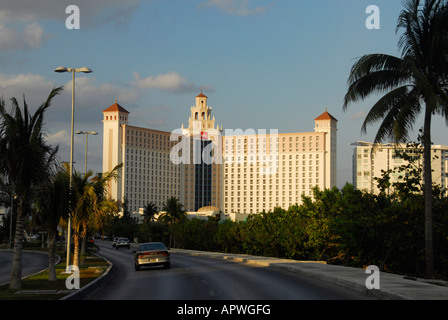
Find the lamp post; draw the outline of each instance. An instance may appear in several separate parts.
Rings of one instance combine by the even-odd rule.
[[[73,176],[73,159],[74,137],[74,119],[75,97],[75,73],[79,72],[86,73],[91,73],[92,71],[91,69],[84,67],[79,69],[75,68],[69,68],[62,66],[55,69],[54,71],[60,73],[68,72],[72,74],[72,99],[71,122],[71,139],[70,162],[70,174],[69,191],[71,196]],[[69,212],[67,232],[67,245],[66,268],[66,272],[71,273],[71,268],[69,268],[70,264],[71,244],[71,212]]]
[[[95,131],[87,131],[89,132],[83,131],[77,131],[76,134],[85,134],[86,139],[85,150],[85,175],[87,172],[87,162],[88,144],[88,135],[90,134],[94,135],[98,135],[99,134]]]

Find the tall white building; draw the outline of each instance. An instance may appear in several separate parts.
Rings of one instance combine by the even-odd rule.
[[[119,170],[118,179],[109,183],[108,192],[113,199],[122,202],[127,198],[130,212],[137,212],[152,200],[160,210],[169,197],[174,196],[180,199],[181,193],[181,174],[180,167],[172,163],[170,159],[170,152],[176,141],[170,141],[171,132],[166,132],[133,126],[129,125],[128,118],[129,112],[121,106],[117,102],[103,111],[103,172],[109,172],[120,163],[123,167]]]
[[[276,207],[289,208],[290,205],[301,203],[302,195],[311,196],[313,187],[318,186],[321,190],[335,186],[337,181],[336,171],[337,165],[336,159],[337,143],[337,120],[326,111],[315,119],[314,132],[290,133],[259,133],[223,136],[224,158],[224,213],[229,214],[236,212],[250,214],[271,210]]]
[[[375,144],[368,142],[359,141],[354,143],[353,156],[353,184],[356,188],[366,190],[375,193],[379,192],[375,178],[380,178],[382,175],[382,170],[386,171],[395,169],[403,165],[409,164],[408,162],[397,155],[397,150],[409,152],[412,150],[407,149],[405,144],[395,144],[391,143],[385,144]],[[432,160],[431,164],[433,172],[432,177],[434,183],[444,188],[448,188],[448,146],[440,145],[433,145],[431,149],[431,156]],[[401,181],[400,177],[403,173],[395,172],[391,174],[391,183]],[[417,154],[420,158],[416,164],[423,167],[423,153]]]
[[[103,172],[109,171],[118,164],[123,163],[117,182],[111,182],[108,188],[110,196],[116,200],[123,201],[126,196],[131,211],[137,211],[152,200],[160,210],[168,197],[175,196],[184,204],[187,211],[196,211],[205,207],[219,208],[222,212],[229,215],[234,213],[251,214],[271,210],[276,206],[286,208],[301,201],[302,195],[311,195],[313,187],[330,188],[337,184],[337,120],[326,111],[314,120],[314,132],[280,133],[278,131],[250,130],[241,131],[219,128],[212,114],[212,108],[207,104],[208,97],[201,92],[195,99],[195,105],[190,108],[188,126],[168,132],[132,126],[128,123],[129,112],[116,102],[111,106],[103,111]]]

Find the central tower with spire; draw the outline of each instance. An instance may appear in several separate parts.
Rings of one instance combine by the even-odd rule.
[[[215,117],[212,118],[211,113],[212,109],[207,103],[208,98],[202,91],[195,99],[195,106],[191,106],[190,111],[189,124],[187,129],[188,133],[184,132],[191,136],[193,133],[193,131],[202,133],[214,130],[214,129],[219,130],[218,126],[215,129]],[[183,126],[182,124],[182,129],[184,129]]]
[[[211,205],[221,207],[221,185],[222,141],[221,130],[215,123],[215,118],[211,116],[212,107],[208,106],[207,101],[208,97],[202,92],[195,97],[195,105],[190,107],[190,114],[188,128],[184,128],[182,123],[182,133],[185,139],[189,139],[190,149],[190,163],[184,165],[185,175],[185,180],[183,188],[185,191],[185,208],[188,210],[196,211],[203,207]]]

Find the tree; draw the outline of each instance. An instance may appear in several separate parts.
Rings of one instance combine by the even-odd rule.
[[[155,215],[158,211],[158,209],[156,205],[151,201],[145,206],[143,214],[144,214],[144,221],[147,223],[153,221]]]
[[[183,210],[183,206],[176,197],[169,197],[166,203],[163,207],[162,211],[165,211],[159,218],[161,222],[166,223],[169,227],[170,233],[169,248],[172,244],[172,240],[173,228],[174,224],[185,219],[186,215],[185,211]]]
[[[69,210],[69,183],[70,179],[69,174],[69,169],[67,163],[66,165],[52,176],[50,181],[39,189],[38,195],[36,201],[37,212],[36,217],[37,223],[48,231],[49,245],[49,281],[56,281],[57,279],[55,269],[55,248],[58,224],[61,218],[65,218],[66,220]]]
[[[373,106],[366,117],[362,126],[362,131],[366,133],[366,126],[382,120],[375,138],[375,142],[380,142],[388,137],[398,143],[406,141],[416,119],[421,112],[424,116],[423,138],[424,158],[425,230],[426,272],[428,278],[433,278],[434,272],[433,228],[432,203],[431,148],[431,118],[433,114],[443,115],[448,123],[448,6],[445,0],[428,0],[423,4],[421,0],[406,0],[404,4],[405,8],[399,16],[396,30],[405,29],[399,40],[398,46],[401,51],[401,58],[385,54],[370,54],[362,56],[353,66],[350,72],[348,90],[345,96],[343,110],[347,108],[348,104],[362,100],[374,93],[384,94]]]
[[[13,110],[9,114],[6,110],[4,99],[0,100],[0,173],[7,177],[13,187],[17,200],[17,218],[14,242],[14,251],[11,274],[10,289],[21,289],[22,267],[22,248],[25,218],[30,212],[34,189],[38,185],[48,181],[49,173],[55,163],[58,148],[53,148],[46,143],[43,132],[44,126],[44,113],[49,108],[54,97],[61,92],[62,86],[53,89],[44,103],[39,106],[33,115],[29,112],[25,97],[23,99],[23,115],[16,98],[11,98]]]
[[[100,215],[114,211],[115,205],[110,200],[106,199],[105,194],[106,190],[105,187],[108,182],[118,177],[117,170],[123,165],[119,164],[113,169],[111,171],[100,176],[96,176],[91,179],[92,173],[90,170],[82,177],[75,172],[73,176],[74,188],[74,208],[72,214],[73,238],[74,243],[73,262],[74,265],[79,266],[80,256],[79,248],[80,240],[86,237],[89,224],[95,215]]]

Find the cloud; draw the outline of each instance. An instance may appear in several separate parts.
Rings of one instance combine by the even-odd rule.
[[[125,11],[131,7],[135,7],[141,2],[151,0],[97,0],[93,1],[89,0],[77,0],[75,4],[73,0],[19,0],[2,0],[2,4],[0,8],[0,15],[1,21],[12,22],[26,22],[46,19],[50,19],[64,21],[68,16],[65,11],[68,5],[76,5],[80,10],[81,17],[88,19],[91,23],[91,20],[104,13],[111,14],[116,13],[116,11]]]
[[[65,12],[68,5],[74,5],[72,0],[3,0],[0,7],[0,52],[16,50],[27,50],[39,48],[42,42],[50,36],[45,35],[44,29],[40,23],[47,20],[65,21],[69,15]],[[107,23],[113,23],[116,25],[122,25],[130,21],[132,16],[138,7],[139,3],[153,0],[129,0],[125,1],[119,0],[77,0],[76,3],[80,11],[81,21],[82,28],[94,28],[102,26]]]
[[[8,100],[13,97],[17,98],[21,105],[24,95],[27,102],[30,106],[39,105],[46,100],[51,90],[55,85],[54,82],[40,75],[28,73],[29,74],[17,74],[9,75],[0,73],[0,95],[3,99]]]
[[[267,10],[268,6],[263,6],[252,8],[249,7],[249,0],[208,0],[208,2],[201,5],[201,7],[207,6],[216,7],[221,10],[227,13],[234,15],[239,15],[241,16],[253,14],[259,14],[263,13]]]
[[[68,131],[64,130],[60,130],[55,133],[51,134],[47,134],[46,137],[47,142],[52,145],[57,145],[64,144],[68,146],[69,146],[70,138],[70,134]]]
[[[173,71],[165,74],[161,74],[156,76],[149,76],[145,78],[141,78],[138,72],[133,73],[134,77],[134,81],[133,85],[140,89],[153,89],[166,90],[175,92],[179,93],[190,92],[194,92],[200,90],[198,86],[191,82],[189,82],[175,71]]]
[[[41,25],[37,23],[28,24],[24,26],[23,30],[19,30],[12,28],[8,28],[5,24],[0,22],[0,47],[2,51],[7,51],[27,49],[34,49],[39,48],[41,44],[44,39],[44,31]]]
[[[363,110],[361,110],[356,113],[349,116],[349,119],[360,119],[365,118],[366,114]]]

